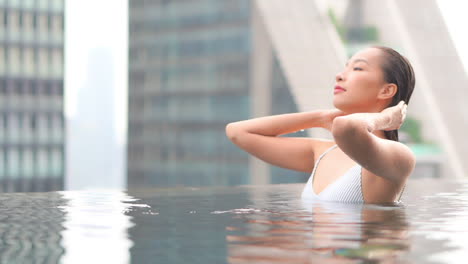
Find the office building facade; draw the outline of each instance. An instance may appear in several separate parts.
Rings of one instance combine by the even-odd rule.
[[[17,191],[42,191],[59,190],[63,188],[64,168],[64,107],[63,103],[64,85],[64,0],[0,0],[0,176],[1,190],[6,192]]]
[[[252,85],[252,59],[257,55],[252,47],[252,2],[248,0],[231,1],[227,0],[213,1],[209,0],[187,1],[129,1],[129,86],[128,157],[128,186],[223,185],[233,185],[254,183],[249,155],[238,149],[225,137],[225,127],[227,123],[259,116],[254,111],[256,102],[252,98],[253,89],[258,89]],[[268,114],[296,112],[297,108],[291,95],[279,62],[275,58],[271,63],[270,93],[265,94],[271,106]],[[300,173],[275,168],[269,171],[268,183],[298,181],[303,181],[306,176]]]

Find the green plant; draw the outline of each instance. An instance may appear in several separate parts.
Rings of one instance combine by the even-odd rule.
[[[328,15],[332,23],[336,29],[339,35],[341,40],[345,43],[346,43],[346,36],[345,38],[346,31],[344,27],[340,21],[338,19],[335,13],[332,8],[329,8],[328,11]]]
[[[423,143],[423,141],[421,131],[421,122],[418,120],[414,118],[407,116],[407,117],[404,123],[401,127],[400,130],[405,132],[410,136],[414,143]]]

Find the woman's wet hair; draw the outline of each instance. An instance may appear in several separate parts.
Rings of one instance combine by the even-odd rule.
[[[384,75],[385,82],[395,84],[397,87],[397,91],[388,107],[394,106],[398,104],[402,99],[407,105],[413,92],[415,85],[415,75],[412,67],[408,59],[403,56],[398,52],[391,48],[382,46],[373,46],[373,48],[376,48],[382,51],[384,55],[384,59],[382,65],[381,65]],[[392,140],[399,141],[398,134],[398,130],[393,130],[391,131],[384,131],[386,138]]]

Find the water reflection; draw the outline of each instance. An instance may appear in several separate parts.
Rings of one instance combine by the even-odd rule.
[[[128,213],[136,208],[148,208],[149,206],[145,204],[138,203],[136,199],[127,195],[121,191],[82,191],[78,192],[63,192],[63,197],[68,200],[67,205],[61,207],[67,214],[63,225],[65,229],[62,233],[63,238],[62,243],[67,250],[62,260],[65,263],[130,263],[130,256],[129,252],[133,243],[128,237],[127,230],[134,225]]]
[[[458,182],[418,179],[407,186],[402,205],[360,205],[312,202],[299,199],[303,184],[294,185],[247,186],[226,188],[156,188],[132,190],[128,193],[121,191],[95,191],[0,194],[0,263],[211,263],[445,263],[458,263],[468,257],[468,182]]]
[[[61,194],[57,193],[11,193],[11,194],[0,194],[0,263],[42,263],[58,263],[65,252],[64,248],[61,244],[61,233],[64,229],[63,223],[67,214],[57,207],[67,203]]]
[[[245,231],[232,226],[226,228],[234,233],[225,237],[229,245],[228,258],[230,263],[360,263],[364,261],[392,261],[398,259],[402,252],[408,251],[409,247],[408,232],[405,209],[397,206],[376,206],[348,205],[328,203],[304,202],[305,210],[292,213],[271,212],[266,219],[258,219],[253,215],[245,216],[247,235],[236,235],[235,233]]]
[[[141,214],[151,210],[148,206],[140,203],[134,198],[121,191],[82,191],[78,192],[22,193],[0,194],[0,263],[130,263],[130,249],[134,243],[128,238],[128,229],[133,226],[131,212],[136,211]]]

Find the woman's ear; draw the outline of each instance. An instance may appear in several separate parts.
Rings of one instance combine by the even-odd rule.
[[[387,83],[389,84],[385,84],[380,91],[379,95],[378,96],[379,99],[384,99],[393,98],[393,97],[397,92],[398,88],[397,85],[396,85],[392,83]]]

